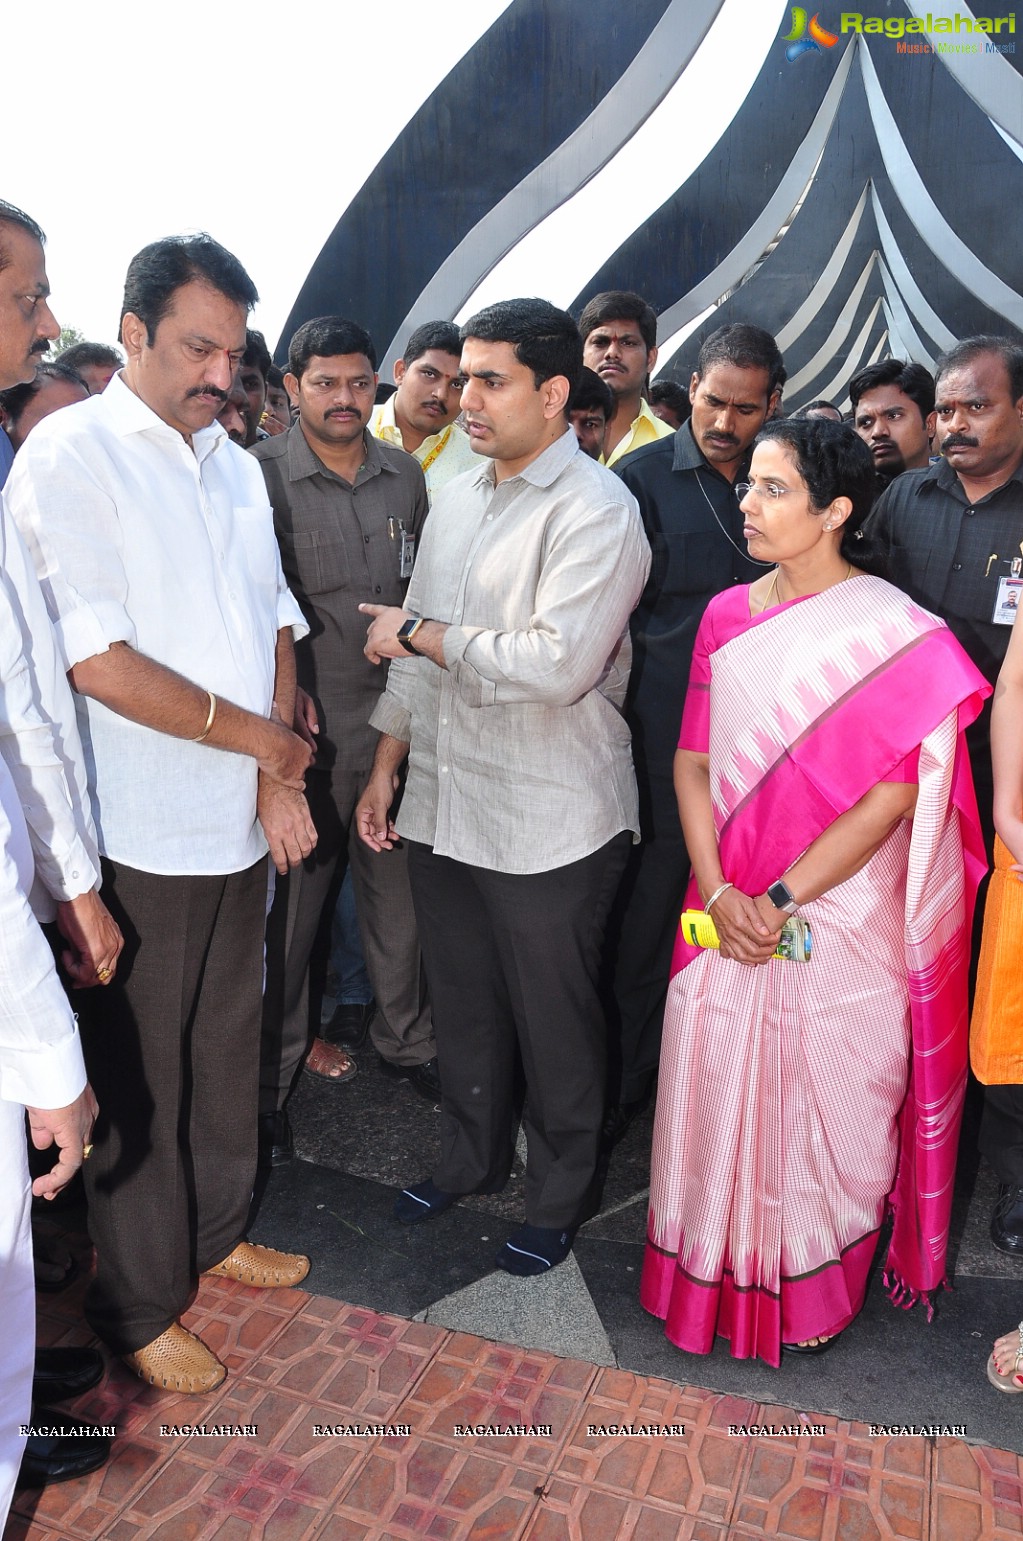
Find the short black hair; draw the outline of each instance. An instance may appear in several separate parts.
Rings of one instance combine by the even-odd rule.
[[[579,319],[579,330],[584,342],[591,332],[604,323],[617,319],[635,321],[648,351],[656,347],[657,335],[657,317],[652,307],[638,294],[632,291],[605,291],[595,296],[586,303]]]
[[[461,350],[461,339],[458,327],[451,321],[438,320],[425,323],[415,329],[408,338],[403,355],[403,362],[407,367],[428,351],[437,350],[460,358]]]
[[[691,414],[691,404],[688,391],[684,386],[672,379],[659,379],[651,384],[648,394],[648,399],[651,404],[664,404],[683,420]]]
[[[600,410],[607,421],[615,415],[615,400],[610,388],[607,384],[596,372],[584,367],[568,401],[568,412]]]
[[[38,223],[22,210],[7,201],[0,199],[0,271],[10,265],[11,259],[3,242],[4,226],[19,228],[41,244],[45,244],[45,235]]]
[[[59,356],[59,361],[62,366],[74,370],[87,366],[105,367],[110,366],[120,370],[125,362],[118,349],[106,344],[84,341],[67,347]]]
[[[168,237],[149,244],[132,258],[127,272],[121,311],[121,323],[127,313],[135,314],[146,326],[148,344],[153,346],[157,327],[170,308],[176,291],[190,282],[203,282],[249,312],[258,301],[258,291],[238,258],[204,232],[197,235]]]
[[[1023,395],[1023,347],[1008,337],[990,334],[979,334],[959,341],[939,357],[935,370],[935,381],[937,386],[944,374],[971,363],[978,357],[986,353],[994,353],[1001,357],[1009,377],[1012,401],[1018,401]]]
[[[275,364],[271,362],[266,374],[266,380],[268,387],[280,389],[284,389],[284,372]]]
[[[89,394],[88,384],[74,369],[66,366],[62,357],[56,361],[37,364],[33,380],[20,383],[0,392],[0,406],[12,424],[17,422],[29,401],[38,393],[44,379],[48,378],[67,381],[76,384]]]
[[[583,365],[583,343],[575,322],[569,313],[540,298],[518,298],[491,305],[467,320],[460,330],[461,342],[471,338],[487,342],[502,342],[514,345],[516,359],[532,371],[537,391],[549,379],[560,375],[568,380],[571,393],[578,381]]]
[[[257,367],[265,383],[272,363],[272,358],[264,336],[261,331],[249,328],[246,331],[246,346],[242,361],[244,365]]]
[[[774,337],[761,327],[746,322],[733,322],[718,328],[706,338],[700,349],[696,365],[696,373],[702,379],[713,365],[726,362],[740,368],[759,368],[768,372],[768,398],[784,385],[787,375],[780,350]]]
[[[862,396],[879,387],[894,386],[916,403],[923,421],[934,411],[935,393],[934,379],[922,364],[911,361],[889,358],[867,366],[851,378],[849,385],[849,396],[854,413]]]
[[[755,443],[776,442],[790,447],[814,508],[819,511],[826,509],[835,498],[842,496],[852,500],[852,512],[843,527],[841,555],[858,567],[884,576],[877,563],[869,556],[863,540],[856,537],[877,496],[877,482],[873,456],[864,441],[849,424],[835,422],[827,418],[790,418],[768,421],[756,436]]]
[[[810,414],[825,410],[836,413],[836,420],[841,420],[843,415],[840,408],[836,404],[825,398],[817,398],[794,410],[789,416],[798,419],[804,418]]]
[[[356,322],[340,316],[323,316],[306,321],[292,336],[288,351],[288,370],[299,380],[313,357],[332,357],[358,354],[366,357],[374,373],[377,369],[377,354],[371,338],[367,331]]]

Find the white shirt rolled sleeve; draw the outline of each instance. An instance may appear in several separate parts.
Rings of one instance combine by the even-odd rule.
[[[300,637],[308,628],[283,576],[263,477],[256,461],[230,443],[218,424],[194,434],[190,445],[115,377],[104,393],[49,417],[34,430],[18,456],[5,492],[11,513],[26,541],[67,669],[122,642],[225,700],[265,717],[272,707],[278,630],[288,626]],[[252,865],[267,849],[255,812],[257,769],[254,759],[162,734],[110,711],[99,701],[80,696],[75,700],[100,851],[139,870],[170,875],[230,873]]]

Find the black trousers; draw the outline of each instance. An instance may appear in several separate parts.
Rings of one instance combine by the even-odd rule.
[[[267,975],[263,1014],[259,1112],[272,1113],[282,1107],[306,1052],[315,1023],[311,1020],[310,961],[325,909],[336,901],[346,864],[350,864],[363,951],[377,1006],[370,1038],[383,1057],[395,1064],[419,1064],[434,1057],[433,1028],[407,871],[407,851],[402,843],[390,851],[372,852],[358,837],[352,816],[366,777],[335,768],[333,772],[310,771],[306,779],[306,794],[319,839],[311,858],[282,878],[278,873],[273,908],[267,924]]]
[[[605,1025],[598,990],[600,955],[607,915],[632,839],[625,831],[591,855],[558,869],[530,875],[508,874],[467,865],[436,854],[426,845],[409,841],[409,874],[432,998],[442,1090],[441,1153],[432,1177],[439,1188],[456,1193],[499,1188],[507,1178],[513,1152],[513,1099],[516,1044],[523,1059],[527,1090],[523,1121],[527,1139],[526,1220],[540,1227],[560,1228],[577,1224],[595,1172],[604,1105]]]
[[[226,876],[158,876],[103,860],[103,898],[125,935],[125,948],[113,983],[76,995],[87,1069],[100,1106],[92,1154],[84,1169],[90,1232],[97,1249],[97,1272],[85,1299],[90,1325],[116,1353],[132,1352],[157,1338],[186,1308],[198,1273],[224,1259],[243,1235],[256,1167],[256,1119],[266,865],[263,858],[248,870]]]
[[[611,1033],[608,1097],[610,1104],[638,1101],[648,1093],[657,1074],[670,965],[690,869],[671,776],[657,777],[640,777],[642,842],[630,850],[625,872],[608,922],[606,988]]]

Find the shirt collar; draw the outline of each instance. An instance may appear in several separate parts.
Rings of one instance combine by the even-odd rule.
[[[692,433],[690,422],[688,418],[674,434],[674,448],[672,464],[672,471],[695,470],[705,470],[727,482],[728,480],[707,461],[698,446]],[[735,482],[744,481],[752,456],[752,446],[744,456],[737,471]]]
[[[371,434],[400,449],[404,449],[401,432],[396,422],[394,404],[396,392],[384,402],[375,407],[370,422]],[[455,424],[449,423],[435,433],[426,436],[416,450],[408,452],[421,463],[438,444],[442,441]]]
[[[300,421],[296,421],[288,433],[289,480],[294,482],[319,474],[345,485],[344,479],[329,469],[315,453],[302,430]],[[356,481],[363,481],[382,472],[392,472],[395,468],[388,463],[380,453],[378,441],[367,429],[363,434],[364,450],[364,462],[356,476]]]
[[[947,460],[942,456],[939,460],[921,471],[917,492],[921,491],[928,486],[935,486],[966,503],[971,503],[957,474]],[[1002,485],[1003,487],[1012,482],[1023,485],[1023,458],[1020,463]],[[981,505],[1001,489],[997,487],[976,502]],[[891,485],[899,478],[893,478]]]
[[[569,424],[564,433],[514,477],[506,480],[520,479],[540,488],[546,488],[553,483],[579,451],[577,437]],[[494,485],[496,470],[493,460],[488,460],[475,475],[477,483],[484,478]]]
[[[112,377],[105,390],[93,399],[102,403],[102,409],[113,432],[120,437],[143,431],[169,436],[188,448],[183,435],[151,409],[124,381],[120,372]],[[218,449],[223,441],[231,442],[219,421],[192,434],[192,449],[199,462]]]

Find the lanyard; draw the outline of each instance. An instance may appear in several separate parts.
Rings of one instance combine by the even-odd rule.
[[[443,451],[453,430],[453,424],[449,424],[439,441],[421,463],[421,469],[425,474]]]

